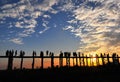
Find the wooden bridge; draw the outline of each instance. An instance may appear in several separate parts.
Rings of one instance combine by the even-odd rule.
[[[101,61],[102,65],[108,64],[112,64],[111,63],[115,65],[119,64],[119,59],[120,57],[115,53],[111,54],[111,56],[108,54],[104,54],[106,53],[102,54],[102,53],[98,55],[97,53],[95,56],[91,55],[87,56],[89,55],[84,55],[83,53],[77,52],[72,52],[74,53],[68,52],[63,52],[61,51],[59,55],[60,56],[55,56],[53,52],[46,51],[46,53],[45,53],[42,51],[41,51],[39,56],[37,56],[35,51],[33,51],[32,56],[25,56],[25,52],[21,50],[19,55],[16,54],[18,54],[17,51],[12,50],[8,50],[7,49],[6,54],[5,56],[0,56],[0,59],[6,58],[8,59],[8,63],[7,68],[8,70],[12,70],[13,64],[14,57],[15,58],[19,58],[21,59],[20,68],[21,69],[23,69],[23,59],[26,58],[32,58],[32,67],[30,68],[34,69],[35,61],[36,58],[40,58],[41,60],[41,67],[39,68],[43,69],[44,63],[44,59],[47,58],[51,59],[51,68],[54,68],[54,59],[58,58],[59,60],[59,67],[63,67],[63,59],[66,59],[66,66],[69,67],[70,67],[70,59],[73,59],[73,66],[88,66],[88,62],[90,65],[91,66],[93,66],[93,63],[96,62],[97,66],[99,66]],[[95,59],[95,61],[92,60]],[[112,59],[112,61],[109,60]]]

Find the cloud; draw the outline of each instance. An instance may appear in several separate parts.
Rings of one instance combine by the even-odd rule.
[[[20,38],[15,38],[8,40],[12,42],[13,42],[13,43],[21,45],[22,43],[23,45],[22,39]]]
[[[41,34],[45,32],[45,31],[49,29],[50,28],[45,28],[44,30],[40,31],[39,30],[39,34]]]
[[[17,36],[19,37],[10,39],[10,41],[19,44],[23,44],[23,40],[22,39],[31,35],[36,31],[35,29],[39,22],[42,25],[38,28],[43,28],[39,30],[37,31],[41,34],[43,33],[50,28],[49,25],[49,20],[50,20],[52,16],[49,15],[64,12],[71,15],[67,15],[69,20],[67,21],[68,25],[63,28],[63,30],[68,30],[77,37],[81,38],[80,39],[80,46],[78,50],[78,51],[85,52],[106,52],[110,51],[112,52],[116,51],[120,53],[119,49],[120,49],[119,44],[120,46],[120,39],[119,41],[120,35],[120,10],[120,1],[118,0],[41,0],[43,1],[35,0],[21,0],[16,3],[8,4],[6,4],[0,7],[1,12],[0,13],[0,23],[3,23],[9,18],[17,20],[12,24],[13,28],[14,26],[20,29],[23,29],[22,32],[18,32]],[[41,17],[42,18],[42,22],[37,20]],[[56,24],[54,24],[55,26],[56,28]],[[14,21],[9,21],[12,22]]]
[[[35,27],[38,21],[35,20],[40,16],[46,16],[42,14],[44,14],[44,12],[48,12],[49,11],[50,13],[54,13],[58,12],[56,10],[51,7],[59,2],[57,1],[59,0],[44,0],[41,2],[36,1],[32,0],[33,1],[27,0],[20,0],[20,1],[16,3],[6,4],[2,6],[1,7],[2,12],[0,14],[0,19],[2,19],[6,17],[15,18],[19,19],[16,21],[17,24],[14,25],[21,28],[22,26],[23,28],[30,27],[31,29],[31,25],[33,27]],[[18,23],[19,22],[21,21],[26,24],[26,27],[23,27],[21,23]],[[30,23],[33,22],[35,23]]]
[[[19,1],[14,3],[10,3],[8,2],[5,4],[0,6],[0,10],[1,10],[0,14],[0,18],[1,22],[0,23],[5,23],[3,22],[7,21],[8,18],[16,21],[10,21],[8,22],[13,24],[9,27],[13,28],[11,27],[16,27],[22,29],[26,29],[21,32],[18,32],[18,34],[15,34],[20,38],[25,37],[27,37],[31,35],[36,31],[34,30],[35,28],[38,24],[39,23],[41,22],[37,20],[40,16],[45,18],[49,18],[49,19],[51,18],[50,15],[45,14],[45,12],[48,12],[52,14],[56,14],[57,12],[58,11],[53,8],[54,5],[58,5],[56,4],[60,1],[58,0],[45,0],[41,1],[35,0],[21,0]],[[40,32],[45,32],[46,30],[47,28],[48,30],[47,21],[48,23],[47,19],[44,19],[43,26],[44,27],[46,28],[42,31]],[[16,43],[19,42],[17,43],[21,42],[21,39],[17,39],[19,38],[16,39],[9,40],[15,43]]]
[[[43,15],[44,18],[51,18],[50,15],[45,15],[47,14]]]
[[[48,27],[48,21],[44,21],[42,24],[42,25],[44,28],[44,30],[40,31],[39,30],[39,34],[41,34],[48,30],[50,27]]]
[[[72,1],[68,0],[70,1],[66,1],[61,5],[63,6],[58,7],[63,11],[69,11],[70,10],[71,11],[74,7],[74,3],[73,5]]]
[[[34,33],[36,31],[32,28],[28,29],[26,29],[21,33],[22,32],[18,33],[19,38],[20,37],[27,37]]]
[[[93,51],[94,52],[98,53],[103,52],[115,52],[111,49],[114,49],[115,51],[120,53],[120,51],[117,49],[120,49],[119,44],[120,46],[120,39],[119,41],[120,35],[120,23],[117,21],[119,21],[120,13],[119,15],[120,9],[120,5],[119,7],[120,1],[116,0],[89,0],[85,2],[80,4],[80,6],[76,6],[75,10],[73,10],[70,12],[74,15],[70,16],[74,18],[74,19],[68,21],[68,22],[70,25],[63,29],[66,30],[70,30],[75,36],[80,38],[80,46],[78,50],[78,51],[85,52],[89,53]],[[91,1],[94,5],[90,5],[91,3]],[[96,5],[96,4],[100,3],[98,4],[100,5]]]
[[[15,26],[19,28],[34,28],[36,26],[37,22],[35,19],[29,19],[29,20],[24,18],[23,20],[16,22]]]

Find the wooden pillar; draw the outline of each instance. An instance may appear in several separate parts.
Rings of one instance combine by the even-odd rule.
[[[43,69],[43,61],[44,57],[43,59],[44,55],[43,51],[40,52],[41,64],[41,69]]]
[[[23,56],[21,59],[21,62],[20,69],[24,68],[23,67]]]

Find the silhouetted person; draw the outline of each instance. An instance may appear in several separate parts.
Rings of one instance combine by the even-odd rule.
[[[67,52],[64,52],[64,56],[66,59],[66,66],[68,66],[67,57]]]
[[[86,54],[86,66],[88,66],[88,58]]]
[[[64,52],[60,51],[59,62],[60,67],[64,66],[63,65],[63,53]]]
[[[92,57],[89,53],[90,65],[91,67],[92,65]]]
[[[116,53],[113,53],[112,56],[113,63],[115,66],[116,62]]]
[[[101,52],[100,56],[102,60],[102,65],[105,65],[104,58],[104,56]]]
[[[13,55],[14,55],[14,51],[13,48],[11,52],[12,54]]]
[[[114,65],[118,65],[119,63],[119,58],[117,54],[115,53],[114,52],[112,56],[113,62]]]
[[[71,53],[69,51],[68,53],[68,64],[70,67],[70,57]]]
[[[6,56],[9,56],[10,55],[10,51],[8,49],[6,52]]]
[[[66,60],[66,66],[69,67],[70,65],[70,56],[69,58],[70,54],[69,52],[64,52],[64,53]]]
[[[25,52],[21,50],[20,53],[21,61],[20,68],[22,71],[23,65],[23,58],[25,54]]]
[[[83,53],[82,55],[82,62],[84,67],[85,65],[84,58],[85,58]]]
[[[54,68],[54,53],[52,52],[50,53],[51,61],[51,68]]]
[[[108,58],[110,58],[108,53],[107,55],[107,63],[110,64],[110,59]]]
[[[107,56],[104,52],[104,65],[106,62],[105,63]]]
[[[117,54],[117,60],[116,60],[119,65],[119,56]]]
[[[47,57],[49,55],[49,51],[47,49],[46,53]]]
[[[12,70],[13,62],[13,57],[14,51],[12,50],[10,50],[6,52],[6,55],[8,55],[8,68],[6,69],[11,70]]]
[[[78,66],[77,54],[76,52],[73,52],[73,55],[76,59],[76,66]]]
[[[17,56],[17,49],[15,52],[15,56]]]
[[[36,52],[34,50],[32,56],[33,54],[33,58],[32,67],[33,70],[34,68],[35,61],[34,57],[36,56]]]
[[[74,55],[72,59],[73,59],[73,66],[75,66],[74,57],[75,59]]]
[[[79,63],[81,67],[81,59],[80,52],[78,52],[79,56]]]
[[[41,67],[43,70],[43,62],[44,64],[43,60],[44,54],[42,50],[40,53],[41,63]]]
[[[98,67],[99,65],[99,57],[97,53],[96,55],[96,63]]]
[[[94,58],[92,54],[91,56],[91,60],[92,66],[94,66],[94,62],[93,58]]]

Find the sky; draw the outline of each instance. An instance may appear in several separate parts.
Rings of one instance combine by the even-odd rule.
[[[0,0],[0,55],[5,55],[5,51],[8,50],[14,49],[15,50],[24,50],[26,53],[26,55],[31,55],[32,51],[35,50],[38,55],[40,51],[44,51],[48,50],[53,52],[57,54],[62,50],[63,51],[71,51],[69,52],[77,51],[85,53],[111,53],[115,52],[119,54],[120,54],[120,0]]]

